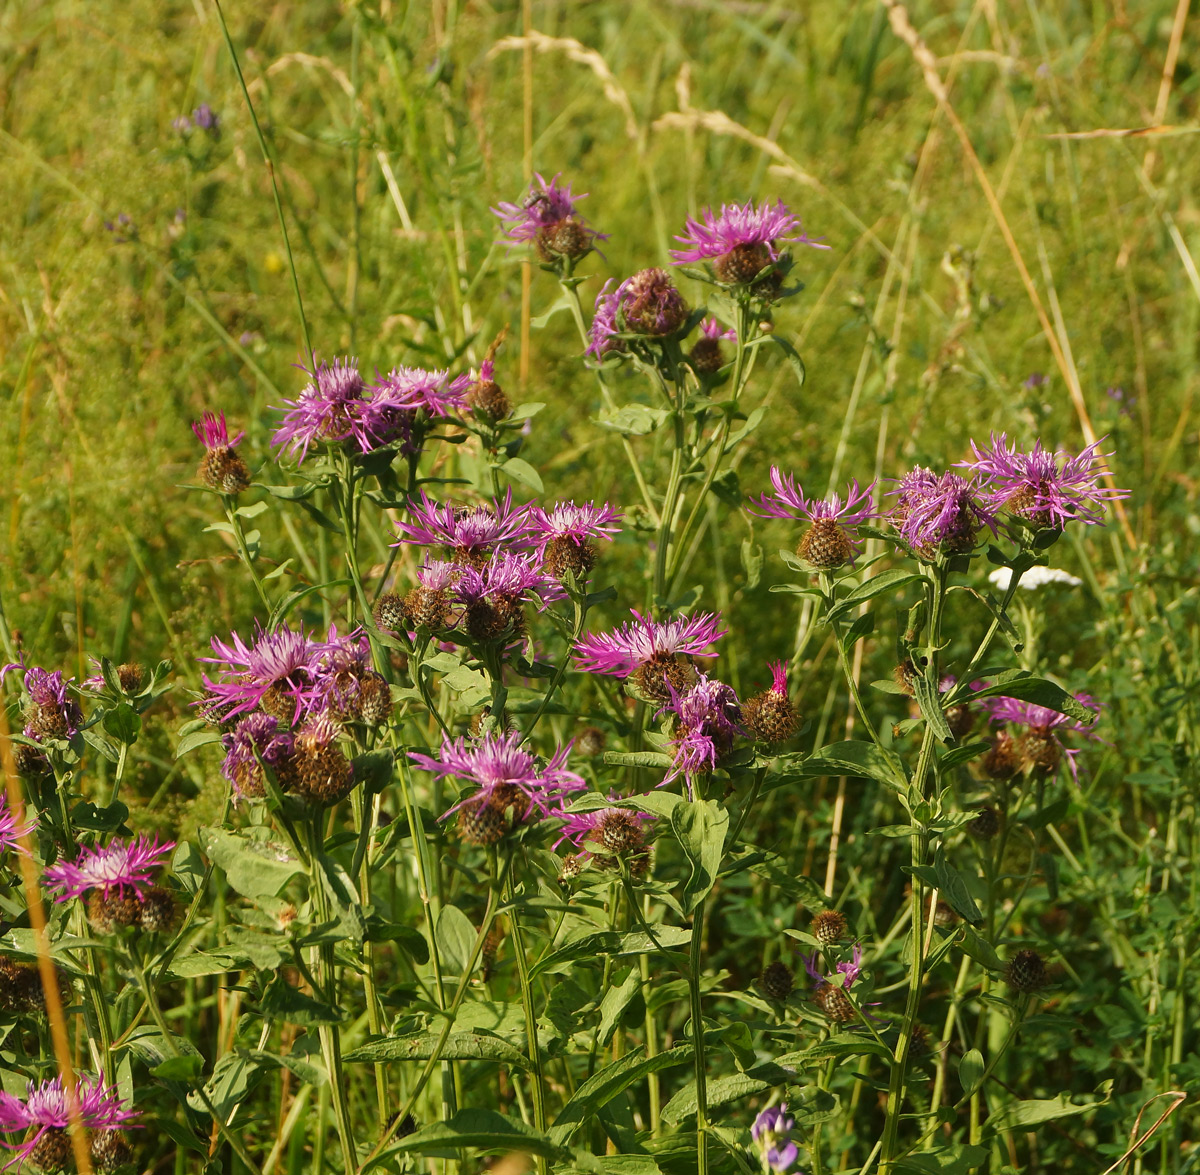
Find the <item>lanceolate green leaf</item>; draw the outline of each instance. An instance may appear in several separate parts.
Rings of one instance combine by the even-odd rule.
[[[439,1054],[445,1060],[490,1060],[521,1068],[530,1068],[529,1058],[512,1044],[498,1037],[467,1032],[458,1032],[449,1034]],[[349,1063],[384,1062],[427,1059],[435,1053],[440,1033],[428,1032],[399,1037],[371,1040],[344,1055],[343,1059]]]

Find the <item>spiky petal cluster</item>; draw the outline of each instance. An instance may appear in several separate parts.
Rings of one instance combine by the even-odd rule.
[[[106,896],[113,893],[123,898],[128,890],[140,899],[151,882],[152,871],[161,866],[164,858],[175,846],[174,842],[161,842],[140,834],[132,840],[113,839],[108,845],[83,848],[74,862],[60,861],[46,869],[44,875],[60,903],[97,889]]]
[[[610,541],[620,528],[614,524],[621,518],[621,513],[607,503],[603,504],[566,502],[557,504],[548,511],[539,506],[532,506],[529,513],[530,535],[535,544],[538,556],[550,574],[560,578],[567,570],[578,576],[590,570],[597,554],[591,539]]]
[[[470,379],[463,374],[452,379],[447,370],[430,370],[401,366],[392,370],[387,376],[378,378],[369,390],[369,396],[359,411],[354,434],[363,452],[367,452],[398,439],[408,442],[411,437],[414,423],[421,412],[431,418],[443,417],[462,408]]]
[[[1093,738],[1097,737],[1089,725],[1053,709],[1010,697],[991,697],[982,700],[980,704],[989,714],[992,721],[999,724],[1047,730],[1067,729]],[[1073,696],[1081,705],[1098,712],[1102,705],[1092,696],[1081,691]]]
[[[79,705],[69,693],[67,683],[61,671],[48,671],[39,667],[26,668],[22,660],[0,667],[0,682],[12,670],[24,670],[23,682],[30,704],[26,711],[25,736],[41,743],[48,738],[69,740],[75,736],[83,719]]]
[[[735,329],[727,329],[716,319],[710,316],[702,320],[700,327],[702,335],[707,339],[716,341],[723,340],[736,341],[737,333]]]
[[[792,518],[804,518],[814,522],[820,519],[833,519],[847,527],[869,520],[874,514],[870,502],[875,482],[860,490],[856,479],[848,484],[845,502],[836,492],[823,499],[810,498],[804,494],[802,487],[797,486],[794,475],[784,473],[776,466],[772,466],[769,474],[775,493],[760,495],[761,517]]]
[[[734,737],[742,732],[740,707],[735,691],[728,685],[700,673],[694,685],[680,693],[669,680],[665,682],[671,701],[663,710],[673,715],[672,739],[675,749],[672,766],[662,782],[666,784],[682,776],[690,783],[698,775],[712,771],[731,748]]]
[[[257,629],[253,641],[248,644],[235,632],[227,643],[212,637],[212,647],[217,656],[199,659],[223,667],[217,681],[204,676],[203,681],[211,696],[204,703],[209,712],[226,720],[262,707],[296,722],[314,699],[313,681],[315,662],[319,646],[300,630],[293,630],[285,625],[272,632]]]
[[[70,1100],[59,1076],[39,1082],[29,1081],[24,1099],[0,1090],[0,1132],[8,1134],[33,1131],[20,1145],[4,1144],[15,1151],[17,1163],[27,1160],[47,1130],[64,1130],[69,1127],[71,1112]],[[111,1131],[135,1125],[139,1112],[126,1108],[116,1088],[105,1084],[103,1079],[81,1076],[76,1084],[74,1099],[81,1123],[88,1132]]]
[[[410,505],[410,521],[401,520],[396,524],[403,540],[420,545],[441,545],[448,549],[458,562],[472,561],[482,556],[486,558],[494,547],[502,543],[517,549],[527,545],[527,509],[523,506],[513,507],[511,489],[502,500],[496,500],[493,504],[468,507],[432,501],[422,490],[420,503]]]
[[[984,501],[994,510],[1004,508],[1040,527],[1061,529],[1069,520],[1091,525],[1103,523],[1105,503],[1128,497],[1129,491],[1103,486],[1101,480],[1109,474],[1102,463],[1109,454],[1099,453],[1100,440],[1073,456],[1064,450],[1050,451],[1037,440],[1032,450],[1022,451],[1008,441],[1005,433],[992,433],[990,447],[982,448],[972,442],[974,460],[960,463],[980,478]]]
[[[655,821],[654,815],[620,807],[607,807],[586,812],[568,812],[561,809],[555,816],[564,822],[559,837],[552,847],[556,850],[565,841],[569,841],[580,855],[587,856],[597,853],[610,855],[642,848],[645,840],[644,828]]]
[[[584,779],[565,767],[571,746],[560,747],[543,767],[538,767],[534,754],[522,746],[523,737],[518,730],[504,735],[487,733],[478,741],[445,737],[437,757],[410,751],[411,761],[441,778],[452,776],[477,788],[449,809],[442,818],[447,817],[468,802],[487,802],[499,792],[515,789],[525,796],[530,806],[544,816],[550,815],[556,802],[569,793],[587,789]]]
[[[611,280],[605,284],[597,298],[586,353],[599,360],[610,352],[626,351],[626,341],[619,336],[623,333],[660,337],[672,334],[682,326],[688,316],[688,307],[666,271],[659,268],[649,268],[637,272],[610,292]]]
[[[779,1175],[792,1171],[799,1157],[798,1147],[790,1136],[796,1125],[794,1119],[788,1114],[786,1102],[764,1110],[756,1118],[751,1128],[751,1136],[754,1142],[761,1150],[763,1159],[768,1170]]]
[[[656,658],[680,655],[715,657],[715,653],[706,650],[727,631],[720,628],[720,618],[716,614],[704,613],[664,622],[655,621],[631,609],[634,621],[621,625],[611,633],[589,634],[577,645],[574,654],[579,668],[586,671],[612,675],[627,676]]]
[[[506,241],[510,246],[532,244],[545,259],[559,255],[574,259],[589,251],[597,240],[605,240],[608,236],[590,228],[578,212],[576,201],[586,198],[586,193],[574,197],[569,184],[559,185],[559,172],[548,182],[539,174],[535,174],[528,193],[521,203],[501,202],[491,211],[503,222]]]
[[[231,439],[229,435],[224,412],[218,414],[204,412],[201,421],[193,422],[192,430],[207,451],[212,452],[235,448],[245,436],[244,430]]]
[[[979,496],[979,488],[974,479],[966,479],[950,471],[936,477],[926,470],[915,470],[901,481],[896,493],[900,501],[903,517],[895,516],[901,536],[915,551],[926,556],[934,554],[940,549],[955,553],[967,552],[972,548],[980,530],[986,527],[995,532],[995,511]]]
[[[480,566],[461,567],[453,591],[454,598],[470,608],[483,602],[504,599],[511,604],[524,603],[535,599],[541,608],[552,600],[562,598],[564,593],[559,583],[541,570],[537,558],[533,553],[500,550],[493,553],[487,563]]]
[[[696,262],[723,256],[742,246],[762,246],[770,260],[777,260],[780,255],[778,245],[780,241],[791,241],[819,248],[830,247],[817,241],[811,240],[800,229],[800,220],[780,200],[773,206],[767,203],[757,207],[752,200],[744,204],[723,204],[718,214],[710,208],[703,210],[700,221],[690,216],[685,223],[685,235],[674,238],[686,247],[670,252],[676,264]]]
[[[19,821],[9,806],[7,795],[0,791],[0,855],[11,848],[23,853],[20,842],[23,838],[31,834],[37,826],[37,819],[26,814],[24,821]]]
[[[257,796],[263,793],[260,762],[277,768],[292,754],[293,738],[290,732],[280,729],[278,721],[275,717],[257,711],[241,718],[233,730],[223,736],[222,743],[227,753],[220,769],[238,796]]]
[[[1023,766],[1035,773],[1045,776],[1054,774],[1064,757],[1073,780],[1077,781],[1079,748],[1068,748],[1061,737],[1068,732],[1080,733],[1090,740],[1103,741],[1085,723],[1050,708],[1008,697],[995,697],[982,700],[981,705],[987,711],[992,722],[1005,728],[998,732],[996,745],[1009,749],[1011,759],[1009,775],[1013,774]],[[1083,706],[1098,712],[1102,704],[1086,693],[1079,693],[1074,696]],[[1019,733],[1019,739],[1012,737],[1014,729]]]
[[[814,988],[818,989],[827,984],[839,985],[845,990],[849,990],[862,972],[862,950],[860,944],[854,943],[851,960],[837,963],[834,973],[827,976],[821,974],[817,967],[820,958],[819,952],[814,951],[810,956],[802,956],[806,970],[813,982]]]
[[[295,456],[302,463],[311,445],[320,442],[338,442],[354,436],[362,427],[365,385],[355,359],[347,357],[330,363],[322,362],[310,374],[310,381],[295,401],[284,401],[284,416],[272,439],[272,444]]]
[[[611,352],[624,352],[626,348],[623,340],[619,336],[621,329],[617,319],[620,306],[620,287],[614,290],[614,279],[610,279],[605,282],[596,299],[589,334],[589,345],[584,352],[599,360]]]

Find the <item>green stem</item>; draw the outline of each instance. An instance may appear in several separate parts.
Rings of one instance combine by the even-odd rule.
[[[545,1096],[545,1082],[528,963],[511,874],[509,866],[506,884],[506,898],[509,905],[510,926],[519,979],[526,1030],[527,1045],[532,1067],[531,1089],[534,1125],[540,1134],[546,1131]],[[546,1161],[544,1155],[537,1155],[536,1160],[539,1175],[546,1175]]]
[[[233,503],[233,498],[228,495],[222,495],[226,515],[232,529],[241,560],[250,574],[260,598],[269,616],[272,610],[271,602],[249,552],[242,525]]]
[[[694,1066],[697,1106],[696,1115],[697,1175],[707,1175],[708,1169],[707,1138],[708,1128],[705,1041],[700,977],[704,914],[706,902],[703,898],[697,905],[693,915],[693,929],[690,944],[687,979],[694,1051]]]

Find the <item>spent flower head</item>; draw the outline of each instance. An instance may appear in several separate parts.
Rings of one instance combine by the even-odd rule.
[[[97,889],[106,896],[114,892],[121,898],[130,890],[135,897],[141,898],[151,881],[153,871],[163,865],[163,859],[175,846],[175,842],[160,842],[155,838],[139,835],[131,840],[113,839],[107,846],[82,847],[75,861],[59,861],[45,870],[44,876],[59,903]]]
[[[690,785],[696,776],[712,771],[732,747],[734,736],[743,733],[739,700],[733,688],[702,673],[689,688],[680,693],[667,678],[664,683],[670,697],[670,704],[659,712],[672,714],[672,739],[675,749],[672,766],[663,780],[664,785],[682,776]]]
[[[1022,451],[1003,434],[992,433],[989,447],[983,448],[972,442],[973,460],[959,463],[979,477],[983,497],[991,510],[1004,509],[1038,527],[1060,529],[1073,520],[1090,526],[1103,523],[1105,504],[1129,496],[1129,491],[1106,486],[1101,483],[1109,474],[1103,463],[1108,454],[1099,453],[1100,440],[1092,443],[1076,455],[1045,449],[1039,439],[1029,451]]]
[[[273,768],[279,768],[293,752],[293,737],[290,731],[282,729],[274,716],[255,711],[241,718],[233,730],[222,736],[222,744],[227,753],[220,769],[238,797],[259,797],[265,793],[261,764],[265,763]]]

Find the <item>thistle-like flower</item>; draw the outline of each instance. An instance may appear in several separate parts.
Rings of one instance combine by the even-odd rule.
[[[24,852],[20,842],[24,837],[31,835],[37,826],[37,819],[26,812],[24,820],[19,821],[9,806],[7,794],[0,791],[0,855],[12,848],[19,852]]]
[[[392,370],[387,376],[378,378],[369,390],[369,397],[358,411],[353,427],[354,435],[364,453],[397,439],[409,443],[418,412],[430,418],[446,417],[450,412],[461,410],[470,381],[468,377],[461,375],[452,379],[447,370],[430,370],[401,366]]]
[[[242,431],[230,439],[224,413],[205,412],[201,421],[192,423],[192,430],[205,449],[205,455],[198,469],[198,477],[209,488],[223,494],[235,495],[250,487],[250,474],[244,460],[234,451],[245,435]]]
[[[512,506],[512,494],[510,489],[503,500],[469,507],[432,501],[422,490],[420,504],[410,504],[410,521],[399,520],[396,524],[404,541],[420,545],[439,545],[445,547],[454,562],[466,564],[486,562],[496,546],[502,543],[513,549],[521,549],[528,545],[528,519],[526,506]]]
[[[322,362],[310,374],[310,381],[295,401],[284,401],[284,416],[272,439],[272,444],[296,456],[299,464],[303,462],[311,445],[320,442],[339,442],[362,433],[362,416],[366,406],[364,399],[365,386],[355,358],[335,359],[332,364]]]
[[[482,361],[479,369],[471,371],[464,400],[466,406],[494,425],[512,414],[512,405],[508,396],[496,381],[494,361],[489,356]]]
[[[729,686],[700,673],[692,687],[681,693],[667,680],[670,702],[660,713],[669,712],[672,716],[672,739],[675,749],[672,765],[660,787],[682,776],[690,785],[697,775],[713,771],[721,759],[731,750],[734,737],[742,732],[740,707],[735,691]]]
[[[676,264],[711,261],[717,280],[727,284],[743,284],[751,282],[769,264],[780,258],[779,244],[785,240],[820,248],[829,247],[808,237],[800,229],[799,219],[779,200],[774,206],[765,203],[758,207],[750,200],[745,205],[723,204],[719,213],[705,208],[700,221],[690,217],[686,220],[685,235],[675,237],[685,247],[670,253]]]
[[[353,788],[355,781],[353,767],[338,745],[339,728],[327,714],[317,713],[308,716],[296,731],[293,742],[294,754],[287,764],[284,786],[316,807],[328,807],[344,799]]]
[[[39,667],[25,668],[23,659],[0,668],[0,683],[11,670],[23,670],[23,684],[30,701],[25,711],[25,736],[38,742],[53,739],[69,740],[75,736],[83,719],[82,710],[68,691],[68,686],[61,671],[48,671]]]
[[[696,681],[696,671],[685,658],[698,656],[715,657],[716,653],[706,651],[726,630],[721,629],[718,615],[705,613],[664,622],[657,622],[631,609],[634,621],[620,626],[610,633],[588,634],[576,646],[574,654],[579,668],[585,671],[625,677],[648,698],[661,704],[670,703],[669,687],[677,690],[687,689]]]
[[[802,956],[806,970],[813,982],[814,988],[813,1000],[827,1017],[836,1023],[849,1023],[856,1018],[856,1012],[853,1004],[845,993],[851,988],[862,972],[862,951],[859,943],[854,943],[851,961],[839,962],[831,975],[823,975],[818,969],[819,953],[814,951],[811,956]]]
[[[984,698],[980,704],[989,715],[992,722],[1005,728],[1000,734],[1009,734],[1009,748],[1013,753],[1013,774],[1020,762],[1032,772],[1045,776],[1054,774],[1065,756],[1073,781],[1077,781],[1079,749],[1066,747],[1061,734],[1068,732],[1077,733],[1092,741],[1102,741],[1089,726],[1078,720],[1047,707],[1008,697]],[[1089,709],[1099,712],[1101,705],[1091,694],[1075,693],[1076,700]],[[1018,731],[1018,740],[1013,744],[1012,733]]]
[[[50,1149],[69,1159],[71,1146],[65,1135],[70,1123],[70,1100],[59,1076],[39,1082],[29,1081],[24,1100],[6,1092],[0,1092],[0,1133],[32,1132],[21,1144],[3,1144],[15,1152],[14,1162],[37,1161],[38,1153]],[[76,1084],[74,1098],[82,1125],[90,1132],[109,1132],[136,1125],[139,1113],[126,1108],[116,1088],[105,1084],[103,1079],[81,1076]],[[47,1145],[64,1141],[66,1146]],[[55,1168],[39,1163],[43,1170]]]
[[[702,374],[714,374],[725,364],[725,357],[720,344],[722,340],[736,340],[737,335],[735,330],[725,328],[715,318],[707,317],[700,323],[700,336],[690,350],[688,358],[693,369]]]
[[[1098,452],[1101,441],[1094,442],[1075,456],[1061,450],[1053,452],[1044,448],[1039,439],[1030,451],[1024,453],[1009,443],[1005,433],[993,434],[988,449],[971,442],[975,460],[959,463],[980,477],[982,494],[989,508],[996,510],[1003,508],[1039,528],[1061,529],[1070,520],[1089,525],[1102,524],[1105,504],[1128,496],[1130,491],[1103,486],[1101,482],[1108,472],[1103,465],[1104,458],[1111,455]]]
[[[807,498],[791,474],[784,475],[777,466],[772,466],[770,474],[774,492],[760,497],[761,517],[806,518],[811,524],[799,541],[797,552],[799,556],[823,571],[832,570],[852,562],[862,550],[862,543],[853,528],[873,517],[875,512],[870,504],[875,482],[860,490],[856,479],[848,485],[846,501],[835,493],[824,499]]]
[[[619,337],[621,327],[618,322],[618,312],[620,308],[622,285],[613,290],[614,279],[608,279],[596,298],[589,334],[589,345],[584,352],[599,361],[610,353],[620,353],[626,350],[625,341]]]
[[[586,812],[569,812],[561,810],[554,815],[564,822],[559,837],[552,847],[557,850],[564,841],[570,841],[579,856],[626,856],[643,852],[646,842],[646,827],[654,822],[655,817],[650,814],[619,807],[607,807]]]
[[[523,817],[526,810],[536,811],[540,818],[554,814],[556,803],[569,793],[587,789],[584,779],[566,768],[570,745],[558,749],[544,766],[538,767],[534,754],[522,746],[523,736],[518,730],[503,735],[487,733],[477,741],[445,737],[437,757],[410,751],[412,762],[441,778],[454,777],[475,788],[443,814],[443,820],[461,809],[505,801],[505,807],[510,806],[515,792],[524,798],[524,810],[517,814]]]
[[[620,512],[607,503],[601,506],[591,503],[579,505],[573,502],[557,503],[548,511],[537,505],[530,507],[528,518],[530,534],[536,546],[538,556],[548,574],[559,579],[568,571],[577,577],[583,576],[593,567],[597,553],[592,539],[610,541],[620,528],[614,525],[621,517]]]
[[[280,729],[278,720],[270,715],[256,711],[241,718],[233,730],[223,736],[222,741],[226,754],[221,770],[238,798],[261,798],[265,793],[265,789],[261,765],[265,763],[276,769],[280,769],[293,753],[293,737],[290,731]]]
[[[201,678],[211,695],[200,704],[210,713],[225,720],[260,708],[288,723],[296,723],[314,701],[313,677],[318,646],[301,631],[294,631],[285,625],[270,633],[257,628],[253,642],[249,645],[235,632],[228,643],[212,637],[211,645],[217,656],[199,659],[222,667],[221,677],[215,681],[205,676]]]
[[[327,640],[315,646],[312,671],[314,708],[326,712],[338,721],[361,721],[371,725],[379,725],[391,712],[390,690],[386,681],[373,667],[369,640],[360,628],[344,636],[339,636],[335,627],[331,627]]]
[[[597,298],[590,334],[590,345],[585,352],[600,360],[609,352],[626,350],[627,340],[616,337],[623,333],[657,337],[669,336],[682,328],[690,310],[666,270],[658,268],[646,268],[629,277],[610,293],[611,282],[606,283]]]
[[[756,740],[769,743],[783,741],[795,734],[799,728],[801,719],[788,694],[787,677],[788,670],[785,661],[779,660],[771,663],[772,687],[747,699],[741,706],[742,721],[748,733]]]
[[[751,1128],[751,1137],[760,1150],[765,1170],[776,1175],[793,1172],[799,1157],[798,1147],[790,1136],[795,1126],[794,1119],[788,1115],[786,1102],[759,1112]]]
[[[995,512],[980,496],[977,483],[949,471],[936,478],[928,470],[916,469],[902,479],[896,491],[899,512],[892,515],[902,537],[915,552],[928,559],[941,550],[954,554],[971,552],[981,528],[986,527],[995,533]]]
[[[506,242],[511,246],[531,244],[542,261],[552,262],[560,258],[575,262],[593,249],[595,240],[606,240],[608,236],[590,228],[576,207],[576,201],[586,198],[586,193],[574,197],[570,185],[560,185],[558,173],[548,183],[540,174],[536,174],[525,199],[521,203],[501,202],[492,211],[504,224]]]
[[[489,641],[522,634],[524,626],[524,604],[535,600],[540,609],[564,594],[558,582],[542,570],[537,556],[532,553],[497,550],[485,564],[463,567],[453,590],[453,597],[464,606],[466,630],[476,640]]]
[[[114,839],[107,846],[82,848],[75,862],[59,861],[45,870],[44,876],[59,903],[96,891],[106,897],[114,894],[119,898],[134,897],[141,900],[152,881],[152,872],[163,864],[163,859],[175,846],[175,842],[160,842],[155,838],[140,835],[129,841]]]

